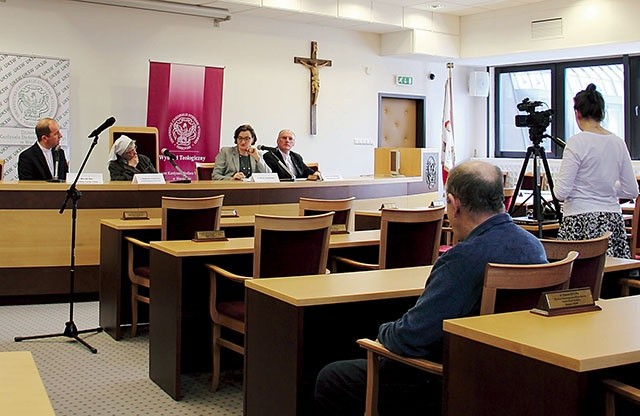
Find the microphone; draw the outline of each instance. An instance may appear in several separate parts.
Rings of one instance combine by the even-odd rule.
[[[167,149],[166,148],[162,148],[161,153],[162,154],[168,158],[170,160],[175,160],[178,158]]]
[[[261,144],[259,145],[258,145],[255,147],[259,150],[266,151],[274,152],[278,149],[275,147],[266,146]]]
[[[110,127],[115,124],[116,119],[113,117],[111,117],[107,119],[88,136],[89,138],[96,137],[106,129]]]
[[[55,147],[51,149],[53,160],[53,172],[52,179],[48,180],[50,182],[58,182],[60,181],[58,177],[59,163],[60,155],[59,153],[60,145],[56,145]]]

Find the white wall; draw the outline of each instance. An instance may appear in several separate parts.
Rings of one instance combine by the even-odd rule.
[[[446,63],[430,62],[422,58],[404,59],[379,56],[380,40],[378,35],[347,31],[332,28],[237,16],[215,28],[210,19],[81,3],[64,0],[8,0],[0,5],[0,52],[66,58],[70,58],[72,90],[70,139],[71,149],[71,171],[77,170],[91,142],[85,136],[109,116],[115,116],[118,125],[146,125],[148,60],[225,67],[222,128],[222,145],[232,145],[232,131],[241,123],[253,124],[261,143],[273,144],[278,130],[291,127],[297,134],[297,149],[308,161],[317,160],[324,172],[340,173],[346,178],[373,172],[373,146],[353,145],[353,138],[370,138],[377,144],[378,92],[424,95],[427,99],[427,147],[439,147]],[[485,100],[469,97],[467,93],[467,75],[470,68],[456,67],[454,71],[454,114],[458,159],[468,158],[479,145],[469,142],[472,138],[484,144],[486,127],[478,124],[486,118]],[[312,39],[318,42],[318,57],[333,60],[333,67],[320,69],[321,87],[318,106],[318,135],[309,135],[309,71],[293,62],[293,56],[308,56]],[[107,173],[108,134],[103,134],[84,171]],[[412,75],[414,86],[402,87],[394,85],[394,74]],[[431,82],[426,75],[431,71],[437,79]],[[369,66],[371,74],[364,73]]]

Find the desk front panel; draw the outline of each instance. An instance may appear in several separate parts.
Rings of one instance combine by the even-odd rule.
[[[332,361],[355,358],[365,358],[365,352],[357,345],[356,340],[363,337],[375,338],[380,324],[397,319],[416,302],[417,296],[299,307],[252,289],[247,289],[247,308],[245,348],[244,414],[248,416],[254,415],[303,416],[313,414],[313,390],[316,377],[322,367]]]
[[[379,206],[380,200],[397,202],[402,207],[409,201],[421,200],[426,206],[437,193],[426,193],[426,185],[416,178],[388,178],[379,179],[348,180],[336,182],[301,182],[270,184],[240,183],[229,181],[206,181],[187,184],[139,185],[128,183],[112,183],[101,185],[77,185],[83,196],[78,202],[76,254],[76,293],[96,293],[98,289],[99,242],[100,218],[119,218],[124,210],[147,210],[151,216],[160,216],[161,196],[198,197],[225,194],[225,206],[236,208],[241,215],[260,213],[297,215],[297,202],[300,196],[316,198],[345,198],[353,195],[366,200],[357,202],[366,208],[371,203]],[[21,296],[44,295],[61,295],[68,292],[71,228],[71,208],[67,208],[63,216],[58,213],[69,185],[62,183],[30,182],[0,182],[0,221],[5,225],[4,234],[11,237],[0,241],[0,250],[4,255],[0,257],[0,303]]]

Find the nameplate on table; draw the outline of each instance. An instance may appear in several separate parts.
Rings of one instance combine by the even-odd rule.
[[[278,177],[277,173],[252,173],[251,178],[254,182],[259,183],[279,183],[280,181],[279,177]]]
[[[601,310],[599,306],[595,305],[590,288],[586,287],[582,288],[545,292],[541,295],[537,306],[530,312],[545,316],[554,316]]]
[[[104,184],[103,175],[102,173],[82,173],[78,179],[77,184]],[[66,177],[66,183],[71,184],[76,180],[77,173],[73,173],[69,172]]]
[[[338,181],[343,180],[343,177],[339,174],[333,174],[329,173],[331,174],[323,174],[322,176],[322,180],[327,181]]]
[[[132,180],[132,183],[137,184],[165,184],[166,182],[163,173],[141,173],[139,174],[135,174]]]
[[[445,206],[445,201],[440,199],[438,200],[434,200],[431,202],[429,207],[433,208],[437,208]]]
[[[221,212],[221,217],[226,218],[234,217],[238,217],[239,216],[236,210],[237,209],[222,209]]]
[[[195,236],[193,240],[195,242],[218,241],[227,241],[224,230],[216,230],[212,231],[196,231]]]
[[[349,232],[346,227],[346,224],[332,224],[330,228],[330,233],[333,234],[348,234]]]
[[[122,219],[125,220],[147,220],[149,219],[148,212],[146,211],[123,211]]]
[[[387,209],[397,209],[397,205],[396,203],[392,203],[388,202],[389,203],[383,203],[380,208],[380,210]]]

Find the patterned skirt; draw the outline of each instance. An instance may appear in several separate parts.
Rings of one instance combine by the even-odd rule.
[[[563,217],[558,233],[558,239],[563,240],[581,240],[597,238],[601,236],[608,231],[612,232],[607,253],[608,256],[623,258],[630,258],[630,250],[626,234],[624,221],[622,214],[614,212],[591,212]]]

